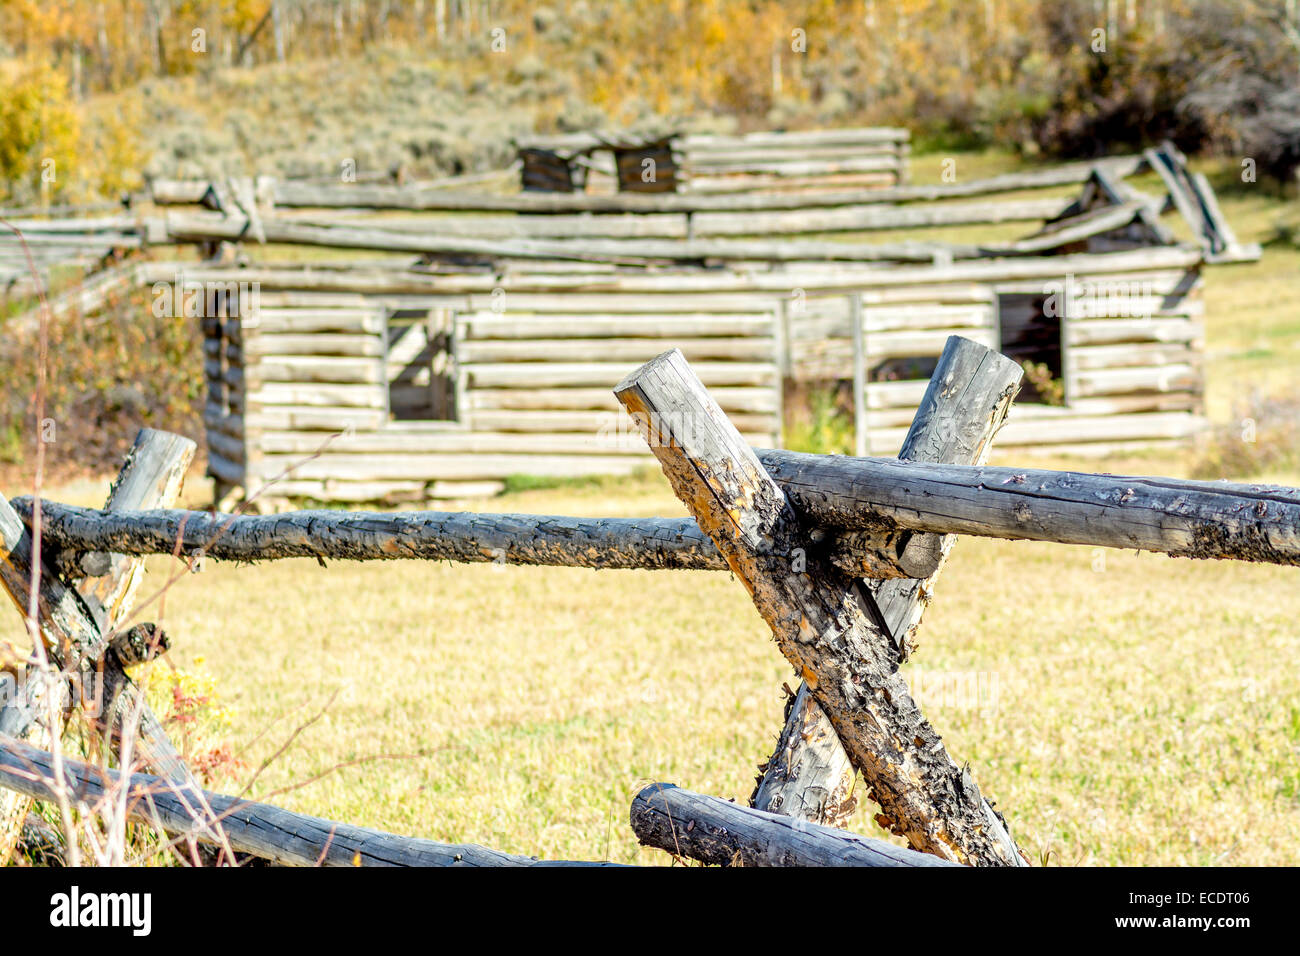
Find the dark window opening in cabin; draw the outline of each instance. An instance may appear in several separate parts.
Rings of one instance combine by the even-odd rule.
[[[1000,351],[1025,367],[1025,375],[1016,402],[1051,405],[1064,405],[1061,318],[1056,309],[1048,307],[1049,298],[1046,294],[1023,293],[998,294],[999,321],[1001,333]]]
[[[399,421],[453,421],[457,419],[452,313],[446,309],[400,309],[389,313],[387,325],[387,372],[390,418]]]

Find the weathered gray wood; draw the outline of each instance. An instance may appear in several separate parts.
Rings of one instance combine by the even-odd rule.
[[[609,865],[600,863],[570,864],[508,854],[470,844],[447,845],[326,820],[220,794],[204,792],[201,801],[178,794],[171,783],[155,776],[134,773],[124,780],[122,774],[75,761],[64,761],[63,778],[74,802],[91,811],[124,786],[129,788],[126,796],[128,817],[163,831],[211,844],[221,845],[218,827],[231,849],[294,866],[478,866]],[[35,799],[53,799],[56,776],[51,754],[10,738],[0,737],[0,785]]]
[[[645,195],[624,193],[605,196],[580,193],[521,193],[512,195],[462,192],[431,188],[372,185],[318,185],[279,181],[273,190],[276,207],[382,209],[471,212],[519,212],[534,213],[719,212],[822,208],[878,202],[932,201],[1019,190],[1050,187],[1085,182],[1095,164],[1121,178],[1134,173],[1142,164],[1142,156],[1119,156],[1087,163],[1079,163],[950,184],[912,185],[822,193],[721,195],[688,193]],[[200,201],[211,187],[206,182],[154,184],[154,201],[159,204],[192,204]]]
[[[405,513],[304,511],[262,516],[169,510],[106,512],[48,502],[42,504],[44,538],[54,546],[76,552],[113,551],[123,554],[173,554],[178,545],[188,555],[200,550],[209,558],[248,562],[297,557],[348,560],[418,559],[603,568],[726,570],[726,562],[692,519],[646,518],[585,518],[512,514],[481,514],[426,511]],[[922,566],[893,539],[854,538],[860,549],[875,548],[880,552],[870,563],[879,573],[898,576]],[[30,498],[18,498],[13,506],[25,515],[31,512]]]
[[[569,260],[639,264],[656,261],[737,260],[788,261],[898,261],[929,262],[941,253],[950,258],[973,258],[1018,250],[934,243],[873,243],[803,239],[752,240],[719,238],[680,239],[522,238],[482,238],[458,233],[453,223],[436,232],[419,233],[368,226],[325,224],[296,220],[264,219],[261,226],[267,241],[278,243],[499,259]],[[1065,200],[1022,200],[1013,202],[954,204],[950,206],[866,207],[851,216],[829,216],[825,222],[815,222],[815,214],[800,213],[796,219],[737,223],[729,227],[737,232],[752,233],[847,230],[852,232],[1046,219],[1060,212]],[[175,241],[237,240],[246,237],[250,222],[247,217],[172,213],[167,220],[168,235]]]
[[[940,534],[969,534],[1165,552],[1179,556],[1300,563],[1300,490],[1276,486],[1101,475],[1033,469],[997,468],[810,455],[784,451],[760,451],[758,457],[812,527],[886,532],[902,529]],[[213,556],[243,561],[278,556],[362,557],[357,544],[371,534],[415,535],[413,547],[430,547],[429,557],[450,556],[483,536],[510,552],[528,536],[553,528],[556,561],[592,560],[591,566],[651,566],[638,559],[612,557],[641,536],[686,529],[669,519],[570,519],[541,516],[462,515],[434,512],[401,515],[330,512],[268,517],[211,515],[186,512],[150,512],[113,515],[46,502],[46,534],[51,542],[80,550],[114,550],[123,553],[171,553],[182,521],[189,518],[182,543],[196,547],[228,519],[230,528],[212,548]],[[595,558],[569,558],[567,540],[593,545]],[[282,519],[283,544],[267,537]],[[328,543],[336,533],[345,537],[337,546]],[[663,559],[668,568],[678,559]]]
[[[953,336],[947,343],[898,457],[905,459],[971,464],[982,463],[1024,374],[1015,362],[968,339]],[[757,808],[831,826],[845,826],[852,807],[853,770],[838,738],[805,682],[787,708],[786,721],[772,756],[764,764],[751,803]],[[867,603],[874,603],[874,617],[890,637],[899,662],[907,657],[909,640],[931,596],[942,565],[954,541],[953,537],[920,534],[905,540],[901,560],[908,555],[927,568],[919,574],[875,584]],[[853,566],[847,568],[854,576],[869,577]]]
[[[1154,477],[1133,477],[1006,467],[978,467],[811,455],[782,451],[763,451],[758,457],[801,512],[820,525],[880,529],[901,528],[947,534],[966,534],[1153,551],[1181,557],[1233,559],[1291,565],[1300,564],[1300,489],[1272,485],[1199,481]]]
[[[146,428],[140,430],[111,489],[105,509],[108,513],[172,505],[179,496],[184,479],[197,447],[192,440],[171,433]],[[113,652],[104,656],[102,670],[104,703],[110,712],[100,721],[118,736],[123,732],[127,718],[138,709],[139,723],[135,730],[136,749],[148,769],[179,784],[197,786],[187,767],[155,715],[144,701],[136,701],[139,691],[123,669],[129,663]],[[118,631],[129,618],[145,568],[141,558],[103,551],[108,558],[108,571],[102,575],[85,577],[75,584],[81,596],[98,602],[105,610],[110,628],[110,645],[118,639]]]
[[[938,293],[946,284],[1025,282],[1027,291],[1042,292],[1042,281],[1059,281],[1062,275],[1072,274],[1081,280],[1151,282],[1145,293],[1180,296],[1191,290],[1183,287],[1204,258],[1201,249],[1173,245],[1100,254],[1074,254],[957,262],[947,267],[914,264],[882,269],[868,264],[753,272],[701,270],[632,272],[610,275],[532,273],[525,271],[507,276],[468,273],[442,275],[382,268],[370,264],[339,270],[302,266],[253,267],[242,269],[147,261],[138,266],[143,282],[174,281],[179,271],[187,282],[257,282],[263,306],[343,306],[355,309],[385,304],[362,296],[474,296],[471,310],[490,310],[493,289],[506,289],[512,309],[529,310],[540,300],[550,303],[550,311],[610,311],[618,293],[641,296],[640,312],[652,312],[664,306],[671,312],[698,311],[706,300],[712,308],[752,308],[756,301],[752,293],[766,292],[788,297],[791,289],[855,291],[921,286]]]
[[[961,337],[953,336],[946,345],[898,455],[899,460],[980,466],[986,460],[994,438],[1004,422],[1024,374],[1018,364],[998,352]],[[903,659],[907,656],[911,636],[931,598],[939,572],[955,539],[950,534],[937,539],[929,535],[920,535],[909,541],[909,546],[927,551],[937,547],[939,553],[938,564],[931,573],[880,585],[873,590],[880,615]]]
[[[631,825],[640,843],[708,864],[727,866],[840,866],[907,867],[951,866],[951,861],[845,831],[755,809],[740,804],[684,790],[666,782],[647,785],[634,799],[631,809]]]
[[[97,572],[80,578],[75,587],[82,614],[70,613],[67,619],[77,631],[69,633],[59,624],[59,638],[47,648],[51,663],[70,672],[88,673],[98,663],[102,708],[100,722],[112,732],[122,733],[124,719],[137,712],[140,718],[135,731],[137,751],[147,766],[176,783],[195,786],[188,769],[148,705],[137,699],[137,691],[116,654],[104,654],[105,644],[117,637],[115,629],[129,617],[144,569],[142,559],[105,551],[83,555],[82,567],[95,567]],[[151,429],[140,430],[111,489],[106,506],[108,512],[174,503],[197,446],[183,437]],[[30,672],[24,694],[0,708],[0,731],[38,746],[48,745],[54,733],[62,733],[62,723],[50,728],[42,722],[47,710],[41,702],[56,689],[46,686],[47,675]],[[15,800],[12,793],[0,794],[0,862],[7,858],[31,801]],[[25,614],[27,608],[13,588],[24,586],[17,580],[25,575],[30,585],[30,536],[25,533],[19,538],[12,582],[6,579],[6,587]],[[71,648],[75,633],[94,646],[84,657],[67,654],[64,639]],[[45,561],[41,593],[63,587]]]
[[[830,827],[845,827],[857,804],[854,788],[856,771],[834,727],[812,695],[808,683],[801,681],[798,691],[786,701],[783,726],[772,754],[758,769],[759,775],[749,802],[755,809]],[[849,575],[856,577],[859,572],[852,570]]]
[[[1018,865],[1023,859],[996,812],[985,802],[971,776],[950,758],[938,735],[919,712],[894,664],[893,642],[869,617],[859,583],[818,555],[806,525],[678,352],[670,351],[630,374],[614,390],[620,401],[638,423],[677,494],[744,583],[787,659],[802,674],[883,812],[876,818],[916,849],[956,861],[993,865]]]

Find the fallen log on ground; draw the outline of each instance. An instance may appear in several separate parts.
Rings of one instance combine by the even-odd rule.
[[[863,459],[765,450],[758,453],[760,461],[803,514],[820,526],[887,531],[905,529],[944,534],[965,534],[1161,552],[1177,557],[1231,559],[1290,565],[1300,564],[1300,489],[1260,484],[1197,481],[1158,477],[1133,477],[1006,467],[977,467],[870,458]]]
[[[640,843],[712,865],[918,867],[959,865],[947,860],[824,825],[754,809],[740,804],[678,788],[672,784],[658,783],[647,786],[634,798],[631,809],[631,825]]]
[[[293,866],[485,866],[610,865],[599,863],[569,863],[512,855],[470,844],[444,844],[331,821],[225,795],[203,792],[210,815],[195,819],[192,798],[177,794],[174,785],[158,777],[134,773],[125,783],[117,771],[104,772],[96,766],[64,759],[63,776],[71,801],[90,810],[125,784],[129,788],[126,799],[128,817],[172,834],[186,835],[210,843],[214,825],[220,827],[232,849]],[[39,800],[55,799],[53,755],[8,737],[0,737],[0,785]]]
[[[67,551],[91,551],[124,554],[173,554],[178,544],[185,555],[201,552],[212,559],[249,562],[291,557],[350,560],[420,559],[618,569],[727,570],[725,561],[691,518],[588,518],[557,516],[431,512],[384,513],[372,512],[304,511],[265,516],[233,515],[173,510],[109,512],[42,501],[42,533],[49,545]],[[854,540],[861,564],[880,576],[922,576],[934,567],[935,555],[906,547],[914,536],[906,533]],[[12,504],[25,517],[30,514],[31,499],[19,498]]]

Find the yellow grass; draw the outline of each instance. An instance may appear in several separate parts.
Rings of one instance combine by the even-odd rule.
[[[291,561],[252,567],[214,566],[180,581],[167,597],[164,624],[175,640],[174,662],[215,677],[251,771],[315,712],[326,710],[263,775],[253,792],[264,795],[350,761],[375,757],[273,799],[291,809],[445,841],[467,841],[545,857],[664,863],[667,855],[638,848],[626,822],[629,800],[645,783],[664,781],[743,801],[781,723],[782,683],[795,681],[740,584],[726,574],[432,565],[424,563],[356,564]],[[957,544],[906,670],[955,759],[968,763],[1028,854],[1060,864],[1290,864],[1300,848],[1300,643],[1294,638],[1300,603],[1294,569],[969,538]],[[1254,383],[1285,387],[1296,359],[1299,252],[1271,246],[1260,264],[1208,270],[1210,412],[1222,422]],[[614,515],[685,513],[659,475],[528,492],[466,504],[471,509]],[[1223,203],[1245,241],[1265,238],[1277,204],[1230,196]],[[1193,453],[1100,462],[1052,462],[1095,470],[1187,474]],[[106,488],[83,485],[60,496],[83,503],[101,499]],[[864,806],[852,826],[860,833],[882,835]],[[5,616],[0,637],[20,641],[16,615]],[[155,559],[150,578],[163,581],[171,562]],[[1300,474],[1268,476],[1300,485]]]

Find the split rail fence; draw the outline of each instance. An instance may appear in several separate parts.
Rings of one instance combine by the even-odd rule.
[[[124,788],[130,816],[178,838],[294,865],[557,865],[467,844],[451,845],[380,832],[202,790],[132,683],[127,669],[165,650],[153,625],[128,626],[146,554],[242,561],[306,556],[363,560],[400,558],[613,568],[728,570],[740,578],[801,682],[748,806],[657,782],[634,797],[630,822],[640,843],[704,863],[755,865],[1028,865],[1005,819],[917,706],[900,671],[956,535],[967,534],[1148,550],[1180,556],[1300,564],[1300,489],[983,466],[984,459],[1021,383],[1020,366],[975,341],[949,339],[896,460],[752,450],[677,349],[664,353],[628,375],[613,391],[647,441],[691,518],[612,519],[490,514],[300,512],[263,516],[170,510],[196,446],[182,437],[142,430],[102,511],[0,496],[0,582],[26,617],[36,587],[37,627],[48,666],[31,665],[0,708],[0,861],[20,843],[31,801],[66,797],[88,813]],[[109,704],[97,720],[111,739],[134,739],[139,760],[109,771],[52,754],[65,709],[48,707],[72,675],[102,672]],[[858,773],[883,825],[909,847],[846,832]]]

